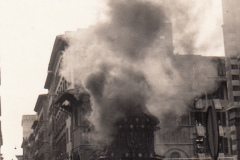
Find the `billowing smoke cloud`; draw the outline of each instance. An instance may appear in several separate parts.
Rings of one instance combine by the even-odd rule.
[[[182,54],[198,54],[210,56],[220,56],[218,55],[224,56],[223,39],[223,35],[221,27],[223,23],[222,16],[222,6],[221,1],[209,0],[203,0],[199,1],[193,0],[170,0],[166,1],[160,1],[166,9],[165,9],[170,18],[173,25],[174,39],[174,44],[175,52]]]
[[[70,46],[64,51],[63,58],[63,62],[61,74],[70,82],[82,86],[90,93],[93,111],[89,119],[94,125],[100,137],[111,136],[114,132],[114,123],[120,118],[133,114],[137,114],[138,110],[155,115],[160,119],[164,119],[164,115],[170,112],[174,115],[179,116],[184,114],[189,105],[192,105],[194,96],[200,96],[204,93],[215,89],[215,81],[205,77],[212,77],[216,76],[216,66],[207,59],[200,56],[185,56],[175,55],[172,53],[171,36],[171,28],[168,24],[168,20],[163,7],[159,4],[148,1],[137,0],[133,1],[123,0],[115,0],[109,2],[109,20],[86,29],[80,30],[76,32],[67,33],[64,37]]]
[[[161,7],[153,4],[149,2],[144,2],[124,1],[110,1],[109,4],[110,9],[109,14],[110,16],[111,14],[110,23],[103,24],[103,25],[97,29],[98,34],[100,39],[106,41],[107,43],[113,50],[118,52],[118,54],[124,54],[123,56],[131,58],[132,60],[145,57],[145,49],[149,48],[158,37],[159,30],[163,30],[165,24],[166,18]]]

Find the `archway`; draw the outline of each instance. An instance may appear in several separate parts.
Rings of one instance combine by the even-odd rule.
[[[188,154],[183,150],[182,150],[178,148],[173,148],[171,149],[170,149],[163,155],[167,158],[171,158],[169,159],[173,158],[171,159],[180,158],[189,158]]]

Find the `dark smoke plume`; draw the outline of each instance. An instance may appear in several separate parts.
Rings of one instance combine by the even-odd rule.
[[[124,0],[109,1],[109,18],[106,22],[97,24],[89,28],[75,32],[67,33],[64,37],[69,46],[64,52],[63,57],[63,62],[61,74],[70,82],[82,86],[90,93],[93,112],[89,119],[96,128],[96,132],[100,138],[109,137],[114,134],[114,124],[118,119],[131,114],[137,113],[136,110],[142,110],[143,112],[153,114],[161,119],[167,113],[171,113],[177,116],[184,114],[187,108],[191,104],[194,97],[215,89],[215,85],[214,81],[209,80],[205,77],[215,76],[216,67],[210,61],[198,56],[197,57],[173,55],[172,50],[171,42],[167,43],[164,41],[171,41],[171,28],[167,25],[168,19],[165,13],[164,7],[159,4],[148,1],[136,0],[132,1]],[[189,40],[189,45],[194,48]],[[194,88],[202,88],[198,90],[194,90]]]
[[[108,15],[111,15],[109,23],[103,24],[97,28],[97,32],[99,39],[103,40],[115,51],[124,56],[133,60],[141,58],[145,58],[144,57],[146,53],[145,49],[151,47],[154,42],[159,36],[159,31],[164,29],[166,18],[164,14],[163,10],[161,6],[157,6],[149,2],[137,1],[131,1],[124,0],[120,1],[110,1],[109,4],[110,10]]]

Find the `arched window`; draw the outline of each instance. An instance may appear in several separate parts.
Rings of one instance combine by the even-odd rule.
[[[172,154],[171,152],[170,158],[181,158],[181,156],[179,152],[173,152]]]

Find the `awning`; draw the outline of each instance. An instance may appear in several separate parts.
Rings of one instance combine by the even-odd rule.
[[[68,90],[64,92],[58,96],[55,102],[55,104],[60,104],[58,103],[62,104],[65,100],[71,101],[69,102],[74,102],[78,99],[77,98],[74,94],[76,93],[73,88],[72,90]]]
[[[196,103],[196,105],[195,105],[197,109],[203,109],[203,103],[202,99],[199,99]]]
[[[203,136],[201,137],[205,136],[205,131],[203,126],[202,125],[198,125],[197,127],[196,125],[197,135],[199,136]]]
[[[222,106],[219,99],[213,99],[214,105],[216,110],[217,109],[222,109]]]
[[[77,98],[76,94],[76,90],[72,89],[70,90],[68,90],[59,95],[56,100],[54,104],[56,104],[61,105],[59,106],[71,113],[72,111],[72,104],[76,102],[78,98]]]

